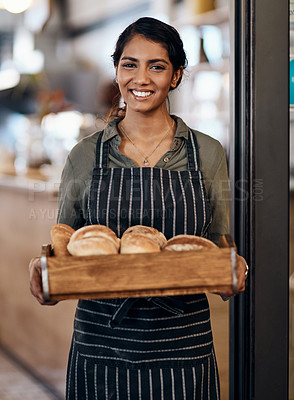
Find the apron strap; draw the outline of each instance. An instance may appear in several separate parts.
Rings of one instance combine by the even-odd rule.
[[[187,156],[188,162],[188,169],[191,170],[199,170],[200,166],[199,152],[197,140],[190,128],[189,131],[189,137],[187,141],[186,139]]]
[[[151,297],[145,298],[148,302],[152,302],[157,306],[172,313],[172,314],[179,315],[184,314],[186,305],[183,301],[176,299],[172,297],[166,297]],[[122,302],[111,317],[108,324],[110,328],[114,328],[118,326],[121,322],[130,309],[136,301],[140,300],[140,298],[127,298]]]
[[[108,168],[109,152],[109,142],[107,141],[103,142],[102,139],[104,131],[104,129],[99,135],[97,140],[96,149],[96,167],[99,168]]]
[[[119,325],[122,320],[132,306],[138,299],[139,298],[127,298],[121,303],[115,312],[110,319],[108,325],[110,326],[108,327],[114,328]]]
[[[199,152],[197,140],[190,128],[189,130],[189,137],[186,141],[187,154],[188,164],[188,170],[199,170],[200,164]],[[97,141],[96,150],[96,167],[101,168],[108,168],[109,158],[109,142],[107,141],[103,142],[102,140],[104,129],[100,134]]]
[[[172,314],[179,315],[184,314],[186,304],[182,301],[172,297],[166,296],[164,297],[151,297],[146,299],[147,301],[151,301],[152,302],[156,305],[172,313]]]

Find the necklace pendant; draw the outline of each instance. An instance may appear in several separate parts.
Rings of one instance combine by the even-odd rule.
[[[144,165],[145,167],[150,165],[149,161],[146,159],[144,161]]]

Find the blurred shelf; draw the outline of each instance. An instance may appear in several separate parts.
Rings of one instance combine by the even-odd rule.
[[[46,181],[43,176],[39,175],[37,172],[34,174],[26,174],[22,176],[14,175],[9,175],[0,173],[0,188],[10,188],[23,191],[27,193],[32,192],[37,192],[52,193],[57,196],[59,187],[59,183],[51,181]]]
[[[228,125],[230,117],[229,111],[220,111],[210,116],[204,117],[197,116],[197,112],[196,111],[192,112],[193,111],[187,112],[183,112],[177,111],[179,112],[175,112],[175,114],[182,118],[184,121],[193,119],[194,123],[199,123],[207,121],[219,121]],[[192,119],[191,117],[192,114]]]
[[[207,62],[203,62],[198,64],[191,67],[189,67],[189,74],[194,75],[201,71],[214,72],[218,72],[222,74],[230,71],[230,62],[228,58],[225,59],[221,59],[223,60],[219,63],[217,64],[211,64]]]
[[[218,25],[229,22],[230,14],[229,7],[222,7],[211,11],[196,15],[191,15],[179,18],[179,19],[172,22],[174,26],[178,27],[186,25],[191,25],[197,27],[208,25]]]

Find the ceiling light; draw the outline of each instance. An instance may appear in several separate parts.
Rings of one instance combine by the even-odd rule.
[[[6,70],[1,70],[0,73],[0,91],[9,89],[14,87],[17,86],[20,81],[20,75],[17,70],[13,69],[8,69]]]
[[[5,9],[10,12],[13,13],[21,13],[27,10],[32,4],[32,0],[2,0],[2,3]]]

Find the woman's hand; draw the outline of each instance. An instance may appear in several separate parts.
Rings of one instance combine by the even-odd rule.
[[[238,284],[237,283],[238,293],[241,292],[245,291],[245,285],[248,272],[248,266],[246,260],[241,256],[237,254],[236,256],[237,266],[237,271],[236,269]]]
[[[43,296],[42,285],[42,276],[41,261],[39,257],[36,257],[31,260],[29,265],[30,281],[30,289],[32,294],[38,301],[41,305],[54,305],[58,302],[55,302],[45,301]]]
[[[242,256],[238,255],[236,255],[236,259],[237,263],[236,265],[237,285],[237,293],[232,291],[234,290],[232,289],[226,292],[217,293],[224,297],[230,297],[241,292],[245,291],[245,283],[248,272],[248,268],[247,264],[245,260]]]

